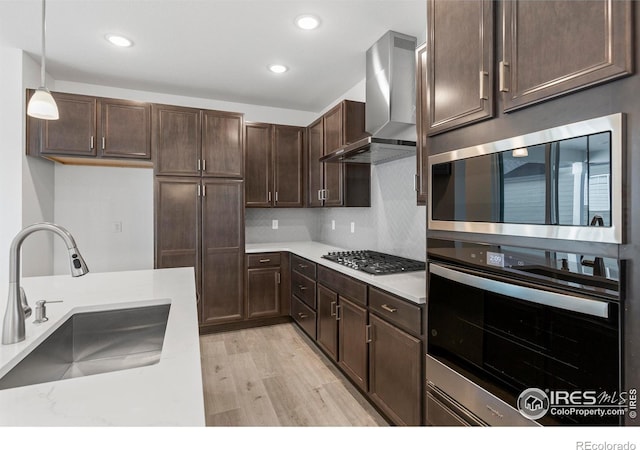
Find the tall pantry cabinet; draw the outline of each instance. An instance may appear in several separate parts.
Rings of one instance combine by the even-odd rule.
[[[244,289],[244,201],[243,160],[243,114],[160,105],[152,105],[152,145],[155,165],[155,268],[195,267],[200,326],[220,324],[243,320],[244,315],[243,307]]]

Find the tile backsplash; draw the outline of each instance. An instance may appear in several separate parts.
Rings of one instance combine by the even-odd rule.
[[[405,158],[372,167],[371,188],[371,208],[360,208],[246,209],[246,243],[278,242],[308,240],[318,241],[348,249],[370,249],[424,261],[426,249],[426,210],[424,206],[417,206],[413,182],[415,170],[415,158]],[[278,230],[272,229],[272,220],[278,220]],[[351,232],[351,222],[354,222],[354,233]],[[332,221],[335,221],[335,229],[332,229]]]

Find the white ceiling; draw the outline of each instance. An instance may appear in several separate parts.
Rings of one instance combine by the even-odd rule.
[[[365,51],[389,29],[416,36],[419,44],[425,41],[426,0],[198,0],[47,0],[47,71],[54,79],[302,110],[317,113],[365,77]],[[40,56],[40,0],[0,0],[0,44],[23,49],[37,61]],[[313,31],[302,31],[294,25],[294,18],[303,13],[312,13],[321,17],[321,26]],[[103,39],[106,33],[120,33],[134,40],[134,46],[127,49],[116,48]],[[291,69],[283,75],[274,75],[266,69],[273,62],[285,64]]]

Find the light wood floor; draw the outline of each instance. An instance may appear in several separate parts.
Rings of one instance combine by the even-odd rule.
[[[207,426],[384,426],[386,422],[319,350],[309,345],[310,340],[291,323],[271,326],[200,336],[206,419]]]

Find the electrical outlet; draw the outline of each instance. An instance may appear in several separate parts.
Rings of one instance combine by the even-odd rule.
[[[351,222],[350,225],[351,233],[355,233],[355,222]]]
[[[331,220],[331,230],[335,230],[335,220]]]
[[[122,231],[122,222],[117,221],[112,223],[112,232],[115,233],[121,233]]]
[[[272,221],[272,228],[273,230],[277,230],[279,226],[278,222],[279,221],[275,219],[273,220]]]

